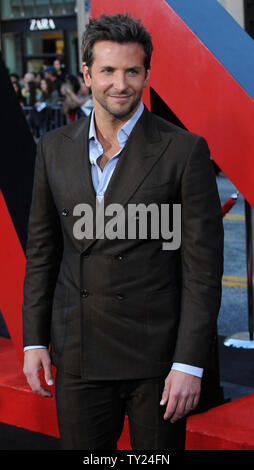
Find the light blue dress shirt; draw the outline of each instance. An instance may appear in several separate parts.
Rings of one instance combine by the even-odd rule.
[[[120,146],[120,150],[115,155],[111,157],[102,170],[97,163],[97,159],[103,154],[103,148],[101,144],[97,139],[94,118],[94,109],[92,112],[89,133],[89,157],[91,165],[91,170],[93,185],[96,193],[96,197],[100,203],[103,198],[106,190],[112,175],[119,159],[119,155],[121,151],[125,145],[130,134],[136,123],[140,117],[144,109],[143,103],[141,101],[140,105],[136,111],[131,117],[119,130],[117,134],[118,141]]]
[[[103,154],[103,148],[97,138],[94,117],[94,109],[92,112],[89,131],[89,157],[91,165],[91,170],[92,180],[97,199],[100,203],[103,198],[111,177],[118,162],[120,157],[119,154],[124,147],[131,132],[144,110],[144,104],[141,102],[137,110],[131,117],[119,130],[117,134],[118,141],[121,149],[107,162],[102,171],[97,163],[97,159]],[[197,376],[202,377],[203,373],[203,369],[189,365],[175,362],[172,366],[172,369],[177,370]],[[29,346],[24,348],[24,350],[32,348],[40,348],[44,346]]]

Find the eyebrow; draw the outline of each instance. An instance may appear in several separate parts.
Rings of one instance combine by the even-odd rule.
[[[140,66],[136,65],[136,66],[134,65],[129,67],[125,70],[133,70],[133,69],[137,70],[141,70],[143,68]],[[104,70],[102,69],[108,68],[114,70],[118,67],[115,67],[111,65],[104,65],[100,67],[99,70]]]

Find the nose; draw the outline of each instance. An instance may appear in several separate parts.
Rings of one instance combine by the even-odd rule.
[[[122,92],[128,88],[128,86],[126,80],[125,73],[120,71],[117,71],[119,72],[115,74],[114,79],[114,87],[116,91],[121,92]]]

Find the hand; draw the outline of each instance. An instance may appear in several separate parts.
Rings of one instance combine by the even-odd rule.
[[[24,364],[23,371],[30,386],[33,392],[35,392],[44,397],[51,397],[52,395],[50,391],[42,386],[39,375],[39,370],[43,368],[45,380],[48,385],[53,385],[53,378],[51,366],[51,362],[48,350],[43,348],[36,348],[25,351],[24,356]]]
[[[164,415],[164,419],[170,419],[170,422],[173,423],[195,409],[199,400],[201,388],[201,379],[190,374],[175,370],[171,370],[165,381],[164,389],[162,395],[161,405],[167,404],[166,410]]]

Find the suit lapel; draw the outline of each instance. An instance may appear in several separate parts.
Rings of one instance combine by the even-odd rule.
[[[130,135],[112,176],[104,196],[104,209],[111,204],[115,203],[119,204],[124,208],[130,199],[170,144],[171,139],[168,134],[161,136],[152,115],[145,106],[144,111],[141,116]],[[65,165],[65,175],[66,187],[70,188],[70,193],[75,204],[84,203],[89,204],[92,209],[94,216],[94,233],[98,239],[102,232],[96,231],[96,209],[98,213],[98,207],[96,204],[96,196],[92,181],[88,149],[88,136],[89,132],[90,118],[77,122],[77,125],[62,131],[66,138],[65,141],[64,154],[67,158],[71,156],[71,164]],[[80,243],[79,248],[83,252],[97,240],[95,239],[83,239]]]
[[[77,126],[72,128],[63,128],[62,132],[65,136],[63,157],[68,159],[68,164],[63,165],[64,167],[66,185],[67,185],[69,193],[75,205],[82,203],[89,204],[95,211],[95,201],[96,197],[92,181],[91,170],[88,151],[88,138],[90,121],[90,117],[84,120],[82,119],[77,122]]]
[[[163,139],[160,134],[151,113],[145,108],[143,113],[133,130],[121,155],[110,181],[104,196],[104,209],[111,204],[120,204],[124,209],[135,192],[145,179],[171,142],[171,138],[168,134]]]
[[[105,206],[114,203],[120,204],[124,207],[154,166],[166,149],[171,141],[171,137],[162,138],[152,117],[151,113],[145,108],[143,113],[134,128],[128,140],[112,176],[104,196],[104,202]]]

